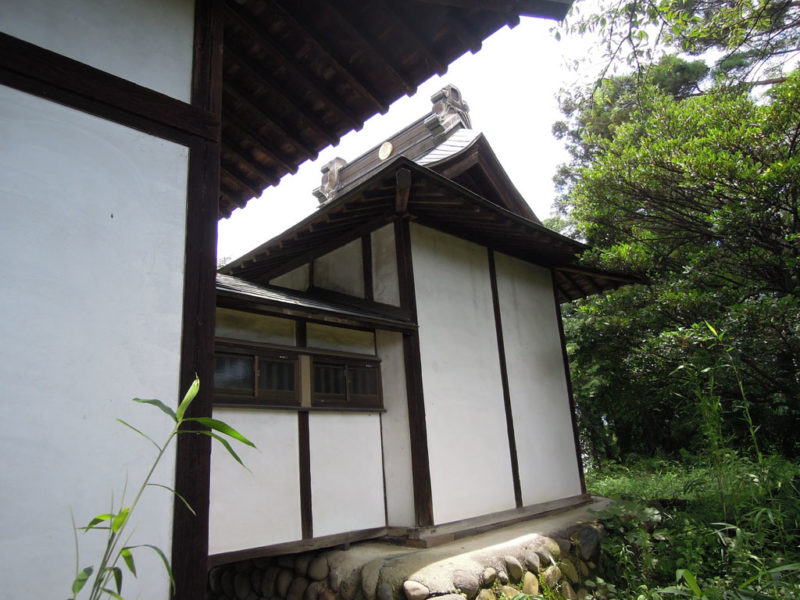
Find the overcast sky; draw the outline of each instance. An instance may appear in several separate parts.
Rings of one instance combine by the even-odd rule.
[[[478,53],[465,55],[452,64],[445,75],[433,78],[421,85],[413,97],[404,97],[393,104],[386,115],[379,115],[366,122],[362,130],[346,135],[338,146],[325,149],[316,161],[303,163],[296,174],[284,177],[277,187],[267,189],[260,198],[251,200],[244,209],[237,209],[230,218],[219,222],[218,257],[226,262],[243,254],[285,230],[315,210],[318,203],[311,191],[320,185],[320,168],[336,156],[351,161],[431,110],[430,96],[448,83],[458,87],[469,106],[473,128],[483,132],[515,185],[540,219],[550,217],[554,194],[552,178],[558,165],[567,158],[562,145],[551,136],[551,125],[560,118],[556,97],[559,89],[577,80],[577,74],[567,66],[577,59],[586,58],[587,44],[581,40],[557,41],[553,33],[554,21],[522,17],[519,25],[512,29],[504,28],[486,40]],[[580,72],[588,72],[585,64]]]

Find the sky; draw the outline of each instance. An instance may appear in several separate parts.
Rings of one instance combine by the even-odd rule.
[[[282,232],[313,212],[319,204],[311,192],[320,185],[320,168],[336,156],[351,161],[419,118],[431,112],[431,95],[447,84],[456,85],[469,106],[472,128],[483,132],[512,181],[540,219],[551,216],[555,193],[552,180],[558,166],[568,158],[562,144],[552,136],[551,127],[560,117],[557,95],[560,88],[569,86],[580,77],[569,65],[581,59],[583,79],[590,70],[586,66],[589,44],[584,40],[564,37],[559,42],[554,33],[555,21],[523,17],[513,30],[505,27],[484,41],[482,49],[474,55],[468,53],[452,63],[444,75],[431,78],[420,86],[414,96],[401,98],[393,104],[385,115],[378,115],[367,121],[362,129],[344,136],[338,145],[323,150],[316,161],[303,163],[295,175],[286,175],[276,187],[268,188],[259,198],[250,200],[245,208],[235,210],[231,217],[220,221],[218,231],[218,261],[229,262]]]

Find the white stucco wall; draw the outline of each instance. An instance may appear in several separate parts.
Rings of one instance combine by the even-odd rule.
[[[373,296],[375,301],[400,307],[399,283],[397,267],[397,257],[394,230],[394,224],[389,224],[371,233],[372,270],[373,286]]]
[[[309,264],[305,264],[269,281],[270,284],[287,288],[299,291],[304,291],[308,290],[309,284]]]
[[[0,1],[0,31],[183,101],[190,102],[191,70],[193,55],[194,9],[193,0],[46,0]]]
[[[181,146],[0,86],[0,256],[0,394],[7,423],[0,435],[0,573],[5,597],[51,598],[68,596],[74,572],[70,507],[79,525],[108,510],[111,495],[119,502],[123,485],[128,482],[128,500],[154,457],[154,446],[114,420],[121,417],[159,441],[166,437],[172,423],[159,410],[129,401],[135,396],[177,403],[181,332],[188,150]],[[133,543],[152,543],[170,553],[173,500],[168,492],[152,488],[137,511]],[[126,577],[125,597],[168,598],[168,581],[158,558],[145,551],[136,557],[140,578]],[[102,538],[80,534],[82,567],[97,559]],[[156,480],[173,486],[174,454],[170,449]],[[14,9],[36,10],[26,3],[3,3],[3,11]],[[135,32],[143,27],[127,21],[124,26]]]
[[[313,531],[315,537],[385,526],[385,512],[383,496],[383,478],[381,458],[380,419],[379,414],[362,414],[331,412],[312,412],[309,417]]]
[[[302,539],[300,504],[298,437],[298,413],[294,411],[282,411],[215,407],[214,417],[223,420],[241,432],[257,446],[256,450],[238,445],[235,449],[248,469],[242,468],[220,445],[214,445],[212,452],[209,530],[209,553],[213,554]]]
[[[490,281],[487,250],[483,247],[412,223],[411,243],[418,318],[434,517],[437,524],[513,508],[515,504]]]
[[[318,287],[362,298],[365,298],[362,247],[362,240],[358,238],[314,260],[313,284]]]
[[[386,411],[381,417],[388,526],[415,526],[412,466],[403,345],[403,337],[401,333],[378,330],[375,335],[378,353],[381,359],[381,376],[384,407]]]
[[[528,505],[581,494],[568,396],[551,274],[549,270],[497,253],[495,257],[498,291],[502,323],[523,503]]]
[[[218,307],[216,313],[215,335],[219,338],[227,338],[260,343],[268,343],[292,346],[296,344],[296,322],[292,319],[288,319]]]
[[[322,349],[372,355],[375,355],[375,336],[373,332],[313,323],[307,323],[307,344],[309,348]]]

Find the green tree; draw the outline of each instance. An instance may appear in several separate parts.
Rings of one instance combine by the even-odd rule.
[[[797,453],[795,430],[800,423],[800,178],[800,74],[794,73],[757,101],[740,88],[718,87],[697,96],[679,92],[686,86],[670,86],[652,76],[611,79],[595,87],[592,103],[580,105],[561,131],[570,138],[573,161],[558,174],[562,190],[561,207],[579,234],[597,249],[588,260],[607,267],[643,271],[652,282],[648,288],[630,288],[570,307],[566,322],[581,422],[596,459],[623,453],[691,448],[698,435],[694,405],[677,395],[680,382],[669,373],[689,359],[700,366],[708,359],[703,341],[693,334],[691,324],[706,320],[727,331],[743,368],[752,412],[768,443],[785,453]],[[732,399],[724,407],[727,435],[745,435],[745,426]],[[719,383],[723,397],[736,398],[736,381],[723,376]]]

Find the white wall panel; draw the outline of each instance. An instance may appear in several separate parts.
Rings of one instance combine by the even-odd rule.
[[[403,348],[403,337],[401,333],[378,330],[376,336],[378,354],[381,359],[381,376],[384,406],[387,411],[381,416],[384,456],[384,464],[388,525],[393,526],[415,526],[415,521],[412,467],[404,359]]]
[[[375,337],[373,332],[319,324],[315,323],[307,323],[307,344],[309,348],[313,348],[373,355],[375,354]]]
[[[216,326],[215,333],[217,337],[235,339],[260,343],[268,343],[292,346],[296,345],[296,322],[292,319],[277,317],[218,307],[216,311]]]
[[[194,0],[188,0],[60,0],[26,0],[0,2],[0,31],[183,101],[189,102],[193,56]]]
[[[281,411],[216,407],[213,417],[225,421],[251,440],[257,446],[256,450],[239,445],[235,449],[248,469],[242,467],[221,447],[215,444],[212,451],[209,538],[209,554],[238,550],[302,539],[300,504],[298,437],[298,415],[296,411]]]
[[[508,375],[523,501],[527,505],[581,494],[568,396],[551,274],[549,270],[497,253],[496,270]]]
[[[74,574],[70,507],[79,525],[108,510],[112,492],[116,501],[127,478],[129,498],[155,456],[152,445],[115,421],[119,416],[159,440],[164,439],[172,423],[158,410],[129,401],[134,396],[177,402],[181,334],[188,150],[181,146],[0,86],[0,209],[2,216],[0,248],[0,397],[8,425],[0,436],[0,552],[3,589],[32,598],[66,597]],[[152,543],[170,552],[173,497],[154,488],[137,510],[134,543]],[[126,597],[167,598],[168,581],[157,557],[140,554],[140,576],[126,584]],[[102,539],[80,534],[83,564],[89,564],[98,554]],[[174,454],[170,449],[155,480],[171,487],[174,479]],[[5,2],[4,10],[26,4]]]
[[[329,413],[311,412],[309,420],[313,531],[315,537],[385,526],[385,517],[380,430],[380,418],[378,414]]]
[[[512,508],[515,504],[491,290],[487,252],[485,248],[412,223],[411,233],[412,253],[420,338],[423,385],[435,523],[442,523]]]
[[[314,260],[313,275],[313,284],[318,287],[362,298],[365,298],[362,250],[362,240],[358,238]]]
[[[307,263],[269,281],[270,284],[299,291],[304,291],[308,290],[309,284],[309,273],[310,271],[309,264]]]
[[[374,300],[395,306],[400,306],[399,283],[397,267],[397,256],[394,232],[394,224],[389,224],[371,233],[372,263]]]

